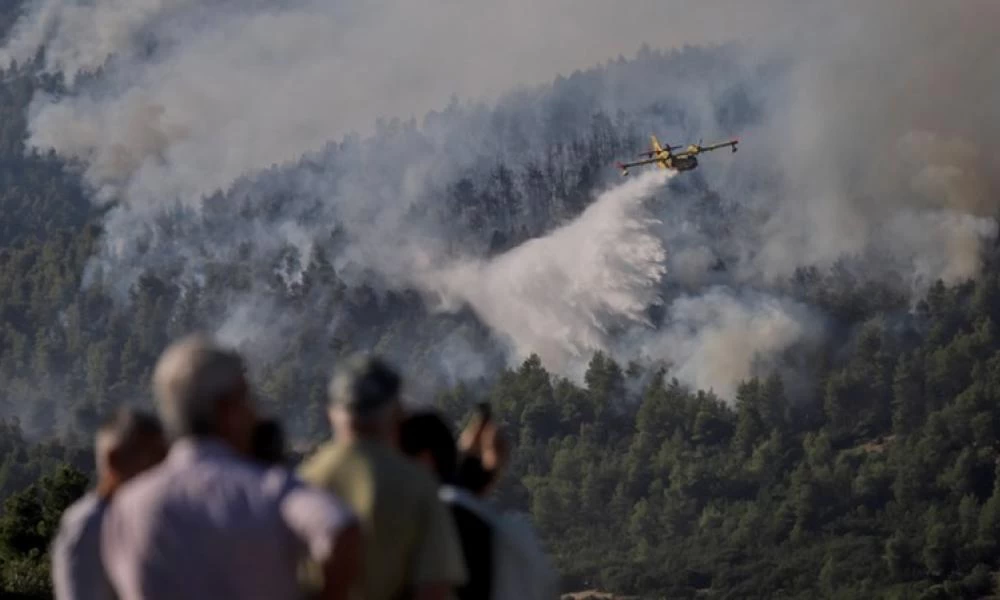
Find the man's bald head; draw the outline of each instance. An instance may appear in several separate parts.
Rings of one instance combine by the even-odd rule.
[[[207,335],[197,334],[185,338],[171,345],[162,355],[157,364],[153,377],[153,388],[160,414],[170,434],[177,437],[192,435],[197,436],[218,435],[223,424],[220,420],[228,405],[241,402],[246,403],[248,390],[243,359],[238,354],[219,345]]]

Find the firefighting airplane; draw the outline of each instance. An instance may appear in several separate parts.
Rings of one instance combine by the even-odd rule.
[[[680,152],[674,155],[673,151],[683,148],[683,146],[661,146],[655,135],[651,135],[651,142],[652,149],[639,155],[647,159],[631,163],[615,163],[622,172],[622,176],[627,176],[631,167],[656,163],[662,169],[668,169],[676,171],[687,171],[695,169],[698,165],[697,154],[731,146],[733,153],[737,152],[737,146],[740,140],[734,139],[730,141],[702,147],[699,143],[689,145]]]

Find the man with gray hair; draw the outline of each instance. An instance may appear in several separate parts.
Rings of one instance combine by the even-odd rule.
[[[339,600],[348,598],[360,567],[360,533],[351,510],[327,493],[296,480],[288,469],[265,467],[250,459],[256,417],[242,358],[203,335],[193,335],[167,348],[154,370],[153,385],[160,414],[175,441],[164,463],[130,483],[108,510],[103,529],[103,558],[112,584],[122,600],[253,598],[284,599],[302,597],[297,571],[304,558],[321,566],[325,583],[319,593],[322,598]]]
[[[60,522],[60,527],[51,549],[53,589],[56,600],[110,600],[115,597],[100,560],[100,530],[106,509],[111,499],[124,483],[162,460],[167,448],[160,424],[152,415],[128,409],[121,409],[99,427],[95,437],[95,457],[97,480],[95,489],[87,493],[64,512]]]
[[[365,552],[364,575],[364,597],[368,600],[395,600],[402,597],[420,600],[443,600],[465,582],[467,575],[457,531],[446,508],[438,498],[436,483],[431,475],[404,457],[398,450],[398,431],[402,412],[399,375],[379,359],[361,356],[347,361],[331,381],[329,414],[335,437],[300,468],[303,479],[337,493],[350,504],[362,523]]]

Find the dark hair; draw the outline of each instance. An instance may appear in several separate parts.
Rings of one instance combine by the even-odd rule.
[[[140,446],[157,439],[164,439],[164,432],[160,422],[156,417],[149,413],[127,407],[122,407],[108,415],[97,429],[94,440],[95,461],[100,477],[103,469],[107,466],[112,468],[129,470],[132,466],[124,466],[121,461],[123,457],[129,455]],[[118,455],[117,459],[111,455]]]
[[[284,433],[280,423],[272,418],[258,421],[254,429],[252,441],[252,454],[255,459],[269,465],[282,464],[286,458]]]
[[[399,436],[401,449],[404,454],[414,457],[425,451],[430,453],[438,476],[442,483],[449,484],[453,482],[457,465],[457,450],[455,438],[450,427],[436,412],[427,410],[410,415],[400,424]]]
[[[148,412],[127,407],[123,407],[107,415],[98,428],[98,433],[107,433],[114,434],[122,439],[131,439],[135,437],[151,435],[161,437],[164,433],[163,428],[157,417]]]

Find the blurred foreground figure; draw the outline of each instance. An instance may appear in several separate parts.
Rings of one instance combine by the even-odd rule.
[[[423,465],[433,474],[443,486],[442,490],[451,488],[455,483],[458,454],[455,437],[447,424],[436,412],[422,411],[411,415],[404,420],[400,429],[400,445],[403,452]],[[457,600],[492,600],[494,545],[492,519],[480,515],[478,511],[471,510],[459,503],[448,503],[459,534],[464,558],[469,577],[467,583],[456,590]]]
[[[256,598],[289,599],[302,597],[296,570],[300,561],[307,558],[322,566],[326,584],[319,597],[339,600],[347,598],[358,568],[360,534],[350,510],[327,493],[298,483],[287,469],[261,467],[251,459],[252,439],[256,419],[242,359],[203,336],[193,336],[169,347],[154,370],[154,390],[162,420],[175,441],[164,463],[126,485],[108,509],[102,533],[103,555],[111,583],[122,600]]]
[[[449,513],[438,498],[437,485],[429,474],[399,453],[396,444],[402,407],[399,398],[401,382],[396,372],[378,360],[359,357],[350,361],[335,374],[330,386],[330,416],[335,438],[302,465],[300,473],[304,479],[331,490],[348,501],[363,523],[365,554],[365,600],[396,600],[400,598],[423,600],[443,600],[467,580],[459,540]]]
[[[485,497],[495,488],[509,459],[509,445],[505,436],[498,425],[493,419],[490,406],[484,403],[477,406],[476,411],[463,431],[458,443],[460,451],[458,469],[456,476],[456,487],[466,490],[479,497]]]
[[[110,501],[122,484],[161,461],[166,453],[166,443],[160,423],[152,415],[126,409],[118,412],[98,429],[95,439],[96,487],[67,509],[61,518],[60,527],[51,549],[53,589],[56,600],[91,600],[115,598],[100,559],[100,533],[105,511]]]
[[[464,432],[457,450],[451,430],[440,416],[432,411],[423,411],[410,416],[403,424],[401,430],[401,445],[405,453],[423,463],[437,475],[442,484],[440,496],[450,507],[461,537],[465,558],[471,574],[469,583],[458,591],[459,600],[553,600],[558,597],[558,579],[529,524],[525,520],[501,513],[484,499],[496,485],[509,457],[509,448],[500,427],[492,420],[488,406],[481,405]]]
[[[254,429],[252,443],[252,456],[261,463],[268,466],[284,464],[287,459],[284,433],[280,423],[273,419],[266,419],[258,422]]]

